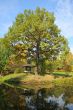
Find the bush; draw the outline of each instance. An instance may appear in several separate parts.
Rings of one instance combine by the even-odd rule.
[[[72,66],[70,65],[65,65],[64,70],[67,72],[71,72],[72,70]]]
[[[23,73],[24,72],[23,68],[16,68],[14,72],[15,73]]]

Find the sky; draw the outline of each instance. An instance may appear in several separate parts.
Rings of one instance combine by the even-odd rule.
[[[73,0],[0,0],[0,37],[5,37],[3,36],[7,33],[8,29],[12,24],[14,22],[17,15],[17,14],[22,13],[23,13],[25,9],[32,9],[32,10],[36,9],[36,7],[44,8],[48,11],[53,12],[56,18],[56,21],[55,21],[59,28],[60,28],[61,32],[61,34],[65,36],[68,40],[70,49],[73,54],[73,8],[72,10],[73,4]]]

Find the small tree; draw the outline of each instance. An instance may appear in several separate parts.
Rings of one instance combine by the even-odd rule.
[[[7,48],[7,45],[5,43],[5,39],[4,38],[0,38],[0,72],[2,75],[4,71],[9,58],[9,56],[11,53],[10,48]]]
[[[65,58],[65,60],[63,62],[63,67],[64,71],[68,73],[71,72],[72,72],[73,60],[73,56],[71,52],[69,52]]]

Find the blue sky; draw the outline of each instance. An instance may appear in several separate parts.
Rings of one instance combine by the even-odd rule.
[[[3,37],[6,32],[8,31],[8,27],[11,26],[14,21],[15,21],[15,17],[16,17],[18,13],[22,13],[24,10],[25,9],[35,9],[37,7],[46,8],[48,11],[53,12],[54,12],[56,19],[56,23],[61,30],[61,33],[68,39],[70,48],[72,53],[73,53],[73,7],[72,9],[73,5],[73,0],[0,0],[0,37]]]

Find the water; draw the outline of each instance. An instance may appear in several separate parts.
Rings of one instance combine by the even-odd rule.
[[[47,88],[31,89],[21,89],[11,88],[7,86],[3,85],[1,85],[0,88],[0,110],[73,110],[73,91],[72,93],[70,89],[58,88],[60,87],[56,88],[55,87],[53,88]]]

